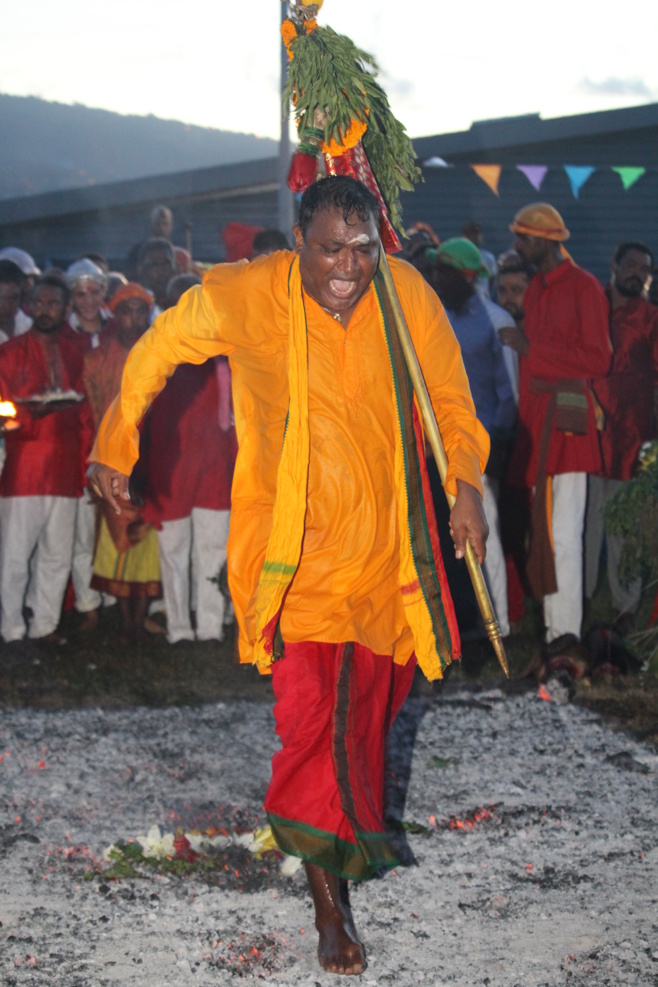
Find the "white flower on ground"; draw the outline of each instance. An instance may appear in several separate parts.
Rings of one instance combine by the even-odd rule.
[[[222,849],[228,846],[231,842],[230,838],[222,834],[211,837],[197,831],[185,832],[185,835],[189,842],[192,849],[198,853],[207,853],[208,848],[211,847]]]
[[[233,839],[234,843],[245,847],[252,852],[258,859],[265,853],[272,850],[278,850],[277,845],[270,826],[269,825],[262,828],[258,828],[252,832],[241,834],[234,834]]]
[[[161,859],[166,857],[175,856],[176,852],[174,844],[174,835],[171,833],[163,833],[160,825],[153,825],[146,836],[141,835],[136,837],[136,842],[138,842],[142,849],[143,856],[148,858]]]
[[[279,867],[279,871],[283,877],[292,877],[302,865],[303,861],[301,858],[287,855],[284,856]]]

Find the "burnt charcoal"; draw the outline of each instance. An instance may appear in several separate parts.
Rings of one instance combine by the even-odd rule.
[[[573,678],[566,669],[561,669],[556,671],[552,671],[544,683],[544,687],[551,701],[560,704],[565,704],[571,702],[575,695],[575,686]]]
[[[644,774],[651,774],[651,769],[645,764],[638,761],[627,751],[622,751],[610,756],[605,757],[605,763],[608,763],[627,771]]]
[[[622,740],[632,767],[619,763],[620,735],[577,705],[540,702],[536,685],[525,694],[451,692],[460,704],[413,700],[406,706],[391,737],[385,785],[394,796],[391,827],[404,835],[419,866],[393,868],[379,880],[353,884],[350,893],[353,913],[370,961],[363,982],[396,987],[468,987],[488,981],[496,987],[655,987],[657,966],[655,913],[658,882],[658,826],[653,779],[632,766],[640,763],[656,775],[658,754],[630,737]],[[3,710],[3,757],[0,772],[7,797],[0,809],[0,837],[34,832],[40,843],[17,839],[5,844],[0,902],[4,946],[0,952],[0,983],[20,987],[153,987],[211,987],[243,981],[272,987],[310,987],[333,979],[318,970],[312,904],[302,869],[284,879],[274,855],[259,861],[245,847],[218,848],[211,873],[147,871],[142,876],[113,880],[103,874],[103,850],[116,841],[130,841],[156,823],[169,833],[181,827],[246,832],[266,823],[262,805],[278,743],[269,704],[239,700],[191,708],[39,711],[33,709]]]
[[[549,643],[542,645],[535,653],[523,673],[523,678],[529,678],[539,682],[545,682],[552,674],[565,673],[569,675],[572,680],[577,681],[584,677],[589,671],[589,656],[586,648],[574,634],[564,634]]]

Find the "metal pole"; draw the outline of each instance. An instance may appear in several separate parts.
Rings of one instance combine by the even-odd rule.
[[[280,101],[281,123],[279,150],[278,175],[278,198],[277,221],[278,228],[289,237],[293,224],[293,197],[287,182],[291,156],[289,129],[289,107],[283,105],[283,94],[287,80],[288,64],[288,59],[285,45],[280,37]],[[281,2],[281,24],[288,17],[288,2]]]

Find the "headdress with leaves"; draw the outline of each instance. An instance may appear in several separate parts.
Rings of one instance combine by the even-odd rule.
[[[360,180],[376,194],[382,207],[381,235],[386,251],[400,250],[400,243],[394,229],[404,232],[399,197],[400,189],[411,190],[421,177],[411,142],[403,126],[392,113],[385,93],[375,78],[377,66],[372,56],[361,50],[347,37],[317,24],[316,15],[323,1],[311,3],[297,0],[290,3],[290,18],[282,23],[282,35],[290,59],[288,82],[283,98],[293,104],[300,142],[290,170],[289,185],[295,191],[302,191],[318,177],[318,156],[323,155],[325,171],[330,174],[347,174]]]

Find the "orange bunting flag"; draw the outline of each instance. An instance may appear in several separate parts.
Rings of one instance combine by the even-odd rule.
[[[494,194],[498,196],[498,185],[502,167],[501,165],[491,164],[474,164],[470,166],[481,179],[487,184]]]

